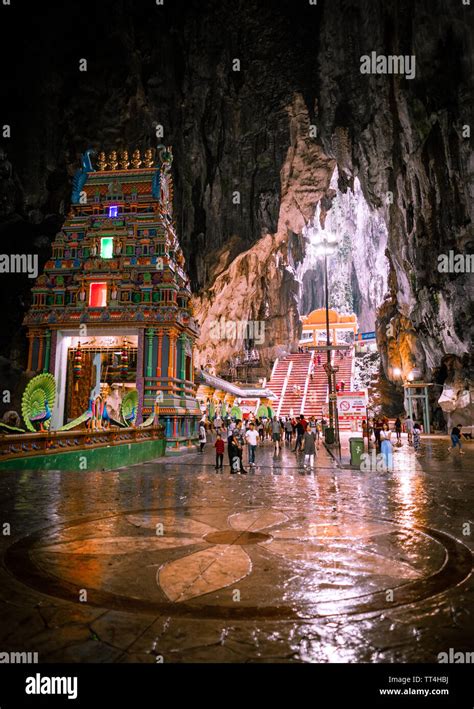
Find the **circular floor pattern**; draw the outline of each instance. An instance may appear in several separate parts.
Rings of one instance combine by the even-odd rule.
[[[323,616],[372,612],[416,602],[438,594],[463,581],[472,571],[472,554],[465,545],[447,534],[422,526],[403,527],[395,522],[338,512],[322,506],[310,514],[300,514],[280,508],[252,508],[236,513],[229,509],[209,512],[198,507],[153,509],[122,512],[104,517],[83,519],[45,530],[17,542],[6,551],[5,560],[7,567],[19,580],[45,594],[76,602],[85,588],[89,604],[123,611],[205,618],[246,619],[312,619]]]

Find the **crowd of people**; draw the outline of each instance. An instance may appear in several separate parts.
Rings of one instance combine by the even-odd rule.
[[[216,455],[215,470],[223,473],[225,448],[227,444],[228,460],[231,474],[248,474],[247,468],[255,469],[258,455],[258,447],[270,441],[273,445],[274,456],[279,456],[283,446],[287,446],[293,453],[304,455],[303,469],[310,472],[314,469],[317,452],[326,423],[324,419],[318,420],[313,416],[306,419],[303,415],[288,417],[259,418],[252,416],[247,420],[235,420],[229,417],[223,418],[218,414],[212,422],[203,417],[199,426],[199,441],[201,454],[209,438],[213,445]],[[406,432],[408,445],[413,447],[416,455],[423,455],[421,443],[422,425],[409,416],[403,419],[396,418],[391,430],[388,417],[376,416],[362,421],[362,431],[363,437],[375,443],[376,450],[382,455],[388,468],[391,464],[394,445],[398,447],[402,446],[402,431]],[[461,440],[461,424],[452,427],[450,452],[459,447],[459,453],[463,455]]]
[[[375,443],[376,448],[382,455],[387,466],[391,464],[393,449],[392,434],[395,434],[395,445],[399,448],[402,444],[402,430],[406,430],[408,445],[414,448],[415,454],[419,455],[423,455],[421,448],[421,439],[422,427],[418,422],[414,422],[410,416],[406,417],[403,422],[400,417],[396,417],[392,431],[390,428],[389,419],[384,416],[376,416],[362,421],[362,427],[363,437]]]
[[[396,417],[392,431],[390,428],[388,417],[377,416],[368,420],[368,424],[365,418],[362,422],[363,437],[369,440],[374,440],[376,447],[380,452],[388,464],[391,459],[392,453],[392,433],[394,433],[396,438],[395,446],[400,447],[402,444],[402,430],[406,431],[408,445],[413,447],[416,455],[422,456],[423,452],[421,444],[421,439],[423,430],[421,424],[408,416],[402,421],[400,417]],[[465,455],[462,449],[461,436],[462,425],[457,424],[451,429],[451,446],[447,448],[449,453],[459,447],[459,455]]]
[[[200,421],[199,430],[200,453],[202,453],[209,438],[215,449],[216,459],[215,466],[216,472],[223,472],[225,448],[227,444],[228,460],[231,474],[248,474],[247,468],[256,468],[257,448],[268,442],[272,442],[274,455],[279,457],[283,446],[287,446],[293,453],[304,453],[304,470],[314,470],[315,459],[320,443],[320,437],[325,423],[324,419],[317,421],[314,416],[306,420],[304,416],[277,418],[251,417],[246,421],[233,419],[229,417],[224,419],[218,414],[212,422],[204,418]],[[247,450],[247,456],[243,455]]]

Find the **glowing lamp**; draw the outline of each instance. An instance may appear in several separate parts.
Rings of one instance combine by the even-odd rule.
[[[104,282],[96,282],[90,284],[89,299],[89,307],[106,307],[107,303],[107,284]]]

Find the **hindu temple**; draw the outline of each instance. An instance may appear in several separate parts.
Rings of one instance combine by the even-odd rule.
[[[128,393],[136,404],[130,408],[128,423],[139,425],[157,409],[157,417],[164,427],[169,453],[191,446],[200,413],[196,403],[193,370],[193,343],[198,334],[198,327],[191,313],[189,280],[184,268],[184,258],[173,221],[172,151],[162,146],[156,151],[147,148],[142,157],[139,150],[98,154],[96,167],[92,166],[90,150],[82,157],[82,167],[74,176],[71,208],[63,227],[52,244],[52,254],[32,290],[33,303],[25,318],[29,342],[28,370],[38,373],[51,373],[56,381],[57,393],[51,415],[51,428],[59,428],[76,419],[99,397],[106,407],[106,416],[119,421],[123,399]]]

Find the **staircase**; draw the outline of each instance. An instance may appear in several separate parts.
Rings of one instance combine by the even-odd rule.
[[[345,391],[351,391],[352,387],[352,381],[353,359],[352,351],[350,351],[341,359],[336,350],[333,356],[334,358],[333,362],[334,366],[339,367],[339,370],[336,374],[336,384],[340,384],[343,380],[345,384]],[[338,391],[342,391],[340,387]]]
[[[328,382],[327,375],[323,367],[326,362],[326,352],[320,354],[321,364],[318,365],[318,353],[315,353],[314,359],[313,378],[309,377],[308,388],[304,412],[306,416],[314,416],[320,420],[322,413],[322,406],[327,403],[327,394]]]
[[[278,362],[267,386],[279,398],[279,404],[277,410],[280,416],[288,416],[291,409],[294,416],[300,415],[305,390],[305,386],[311,357],[311,353],[296,353],[287,356]],[[290,367],[292,362],[288,383],[284,391],[282,391],[284,379]]]
[[[321,419],[323,405],[327,403],[327,375],[323,367],[326,361],[326,353],[321,354],[321,364],[317,365],[317,353],[314,354],[313,367],[313,379],[310,375],[311,353],[294,353],[276,362],[268,386],[278,399],[278,405],[274,407],[279,416],[289,416],[291,409],[296,417],[302,412],[307,416],[314,416]],[[335,350],[332,354],[332,363],[340,368],[336,375],[336,384],[345,381],[345,391],[351,391],[352,382],[353,356],[352,350],[342,360]],[[341,430],[350,429],[351,421],[340,420]],[[284,386],[287,376],[288,380],[286,387]]]
[[[277,359],[274,365],[270,379],[267,384],[267,386],[277,398],[277,402],[273,402],[273,409],[278,417],[280,414],[280,401],[287,376],[290,363],[284,359]]]

